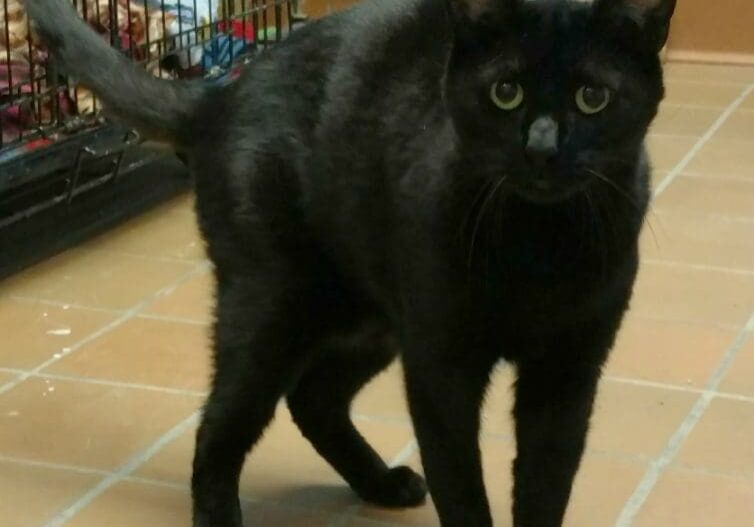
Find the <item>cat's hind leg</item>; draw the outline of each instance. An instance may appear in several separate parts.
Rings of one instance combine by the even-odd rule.
[[[361,328],[358,339],[350,338],[326,341],[324,348],[310,365],[288,397],[288,404],[295,422],[314,447],[349,484],[363,500],[385,507],[400,507],[415,506],[424,502],[427,492],[424,480],[407,466],[388,467],[355,427],[350,416],[351,401],[363,385],[392,362],[396,353],[379,327],[370,324],[368,329]]]
[[[310,345],[307,341],[307,330],[298,304],[299,292],[280,285],[281,280],[293,281],[290,274],[268,273],[258,267],[243,273],[219,271],[217,318],[215,329],[215,373],[209,398],[206,404],[197,436],[192,483],[194,514],[194,527],[242,527],[238,495],[240,474],[246,454],[255,444],[274,415],[277,403],[302,371]]]

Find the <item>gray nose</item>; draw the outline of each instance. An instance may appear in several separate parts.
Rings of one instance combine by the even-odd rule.
[[[539,167],[543,166],[558,153],[558,123],[550,117],[539,117],[530,125],[527,143],[525,149],[526,155],[532,164]]]

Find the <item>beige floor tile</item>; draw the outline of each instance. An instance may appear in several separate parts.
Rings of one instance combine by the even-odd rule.
[[[722,108],[726,107],[738,97],[742,91],[741,86],[729,83],[713,83],[683,80],[677,79],[671,77],[666,80],[666,96],[665,101],[672,104],[717,107]]]
[[[118,314],[73,307],[54,306],[37,303],[8,300],[0,300],[0,329],[11,338],[5,338],[0,346],[0,367],[23,369],[33,369],[111,322]]]
[[[667,103],[661,105],[660,112],[649,130],[653,134],[663,134],[698,137],[704,135],[722,113],[722,109],[693,106],[686,106]]]
[[[191,511],[191,503],[188,491],[133,481],[124,481],[111,488],[76,515],[65,525],[73,527],[134,527],[138,526],[183,527],[190,525]],[[242,505],[245,525],[280,527],[327,527],[331,519],[330,515],[314,511],[290,509],[263,503],[245,503]]]
[[[510,463],[514,457],[512,444],[500,441],[483,441],[483,457],[488,495],[492,506],[497,505],[498,500],[508,500],[507,496],[510,491]],[[371,521],[415,527],[439,527],[439,521],[433,501],[430,495],[425,504],[418,507],[403,509],[387,509],[366,504],[361,505],[353,522],[345,524],[350,527],[355,527],[362,524],[357,522]],[[420,456],[417,452],[411,458],[407,464],[418,472],[423,474]],[[501,486],[497,488],[489,488],[489,475],[494,472],[498,477],[496,483]],[[499,480],[507,478],[507,482],[500,484]]]
[[[754,82],[754,67],[748,66],[726,65],[716,65],[693,63],[675,62],[671,62],[665,65],[665,74],[668,79],[674,79],[696,81],[707,81],[716,83],[723,82],[746,84]]]
[[[367,519],[359,517],[351,517],[342,524],[342,527],[386,527],[386,525],[386,523],[379,521]],[[392,523],[394,524],[387,524],[390,527],[401,526],[405,524]]]
[[[735,221],[720,217],[706,215],[690,214],[686,212],[664,212],[657,210],[651,219],[653,230],[645,229],[642,234],[641,243],[642,256],[647,259],[677,262],[742,270],[754,270],[754,221]]]
[[[365,387],[354,402],[353,409],[356,414],[381,418],[401,422],[410,423],[410,418],[405,393],[401,367],[396,363]],[[486,396],[483,419],[483,432],[498,435],[511,435],[511,424],[510,413],[513,396],[512,385],[515,375],[513,367],[502,364],[491,378],[489,390]]]
[[[45,369],[42,373],[48,373],[192,390],[207,390],[210,373],[210,353],[208,327],[167,321],[136,318],[128,321],[113,330],[90,342],[75,352]]]
[[[724,180],[701,176],[679,176],[654,203],[655,210],[659,211],[688,212],[722,216],[739,219],[747,218],[751,220],[754,226],[754,177],[750,180]]]
[[[653,170],[651,176],[651,189],[655,189],[669,176],[669,172],[665,171]]]
[[[71,527],[134,527],[138,526],[185,527],[191,525],[191,505],[188,491],[130,482],[122,482],[109,489],[65,524]]]
[[[6,372],[1,372],[0,370],[0,387],[1,387],[7,383],[12,381],[16,379],[17,375],[12,373]]]
[[[629,315],[623,325],[605,370],[607,375],[665,383],[698,388],[703,388],[723,355],[736,337],[736,332],[711,326],[681,322],[653,320]]]
[[[624,505],[631,495],[639,482],[646,468],[643,464],[634,461],[617,459],[606,456],[591,455],[587,454],[584,458],[572,492],[572,497],[563,527],[609,526],[614,524]]]
[[[750,93],[743,102],[741,106],[742,109],[750,110],[754,110],[754,92]]]
[[[649,264],[644,262],[640,271],[631,306],[631,311],[638,315],[647,317],[735,327],[737,330],[747,320],[754,308],[754,277],[726,272],[699,269],[673,265]]]
[[[354,402],[353,411],[359,415],[370,416],[397,422],[410,423],[410,419],[404,387],[401,367],[396,363],[365,387]],[[499,435],[510,435],[512,430],[510,413],[513,396],[512,385],[515,376],[513,366],[501,365],[491,379],[489,390],[486,396],[482,420],[483,424],[483,433]]]
[[[587,454],[584,459],[575,483],[564,527],[612,525],[625,502],[631,494],[645,469],[640,463]],[[487,492],[496,525],[511,525],[511,498],[512,484],[511,465],[516,452],[512,443],[487,440],[482,442],[482,451]],[[369,525],[368,520],[374,520],[391,524],[421,527],[436,527],[440,524],[433,504],[430,499],[424,506],[413,509],[393,511],[364,505],[358,514],[358,519],[346,525],[354,527]],[[419,457],[415,456],[410,464],[418,469],[420,465]]]
[[[678,526],[689,527],[744,527],[749,526],[754,515],[754,487],[750,482],[721,476],[705,475],[685,471],[671,470],[662,478],[642,509],[634,525],[638,527]]]
[[[45,525],[59,512],[96,484],[103,477],[95,474],[86,474],[64,470],[45,468],[0,461],[0,515],[3,527],[27,527]]]
[[[291,419],[287,409],[280,407],[275,420],[248,460],[242,477],[241,494],[247,498],[270,500],[292,506],[308,507],[326,511],[342,511],[355,503],[355,497],[337,473],[319,456],[302,436]],[[145,465],[138,470],[137,475],[147,478],[186,484],[190,481],[190,471],[194,445],[194,431],[190,431],[169,445]],[[381,455],[388,460],[400,452],[412,438],[412,429],[405,425],[357,421],[357,427]]]
[[[369,383],[357,396],[353,404],[353,411],[358,414],[406,421],[409,413],[406,398],[402,370],[397,362]]]
[[[179,210],[174,212],[175,207],[168,204],[136,218],[106,233],[86,244],[83,248],[115,252],[120,254],[137,255],[152,258],[172,258],[182,260],[202,260],[206,258],[203,242],[199,233],[195,218]]]
[[[750,141],[742,141],[713,139],[703,145],[686,169],[687,172],[717,178],[739,178],[754,180],[754,143]]]
[[[146,309],[144,313],[178,318],[207,323],[211,320],[214,304],[214,276],[209,270],[194,277],[158,298]]]
[[[621,383],[602,381],[597,399],[588,440],[588,448],[593,450],[647,458],[660,454],[667,442],[688,413],[699,395],[696,394]]]
[[[29,379],[0,397],[0,454],[32,460],[110,470],[116,468],[193,412],[200,405],[197,398],[140,390],[109,387],[78,382],[48,381],[40,379]]]
[[[692,137],[650,134],[647,138],[647,146],[651,162],[656,172],[666,172],[672,170],[680,162],[693,146],[697,139]]]
[[[742,140],[751,141],[754,146],[754,110],[744,110],[740,109],[731,115],[713,137],[714,139],[723,140]]]
[[[723,392],[745,395],[754,397],[754,339],[750,338],[744,344],[723,380],[721,385],[718,391]]]
[[[482,419],[482,433],[513,438],[514,432],[514,426],[511,414],[515,395],[514,385],[515,379],[515,368],[511,365],[500,365],[493,376],[485,398]]]
[[[96,252],[74,249],[38,265],[10,279],[0,287],[0,294],[17,295],[30,298],[56,301],[91,307],[122,309],[130,308],[158,290],[174,282],[194,268],[195,263],[165,262],[107,252]]]
[[[259,526],[282,527],[332,527],[334,519],[334,514],[304,509],[298,509],[281,505],[262,503],[248,503],[243,506],[244,525]]]
[[[724,399],[714,399],[711,404],[684,444],[677,458],[677,463],[693,467],[708,469],[754,478],[754,407],[753,403]]]

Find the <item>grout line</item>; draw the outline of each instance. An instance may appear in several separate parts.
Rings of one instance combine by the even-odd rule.
[[[679,324],[698,327],[713,328],[725,331],[729,331],[736,332],[740,330],[740,324],[712,321],[701,321],[691,318],[677,317],[664,315],[648,314],[632,307],[627,314],[636,319],[655,322]]]
[[[603,376],[603,380],[619,384],[625,384],[653,388],[662,389],[670,391],[677,391],[697,394],[699,395],[705,393],[704,389],[688,386],[678,385],[654,381],[609,375]],[[752,399],[754,403],[754,396]]]
[[[411,421],[408,415],[395,416],[373,415],[358,413],[352,413],[351,416],[354,421],[359,422],[379,423],[393,425],[412,426]]]
[[[677,261],[648,258],[642,259],[642,263],[646,264],[678,268],[684,268],[703,271],[721,272],[731,274],[746,276],[754,276],[754,269],[742,269],[719,266],[681,262]]]
[[[99,469],[72,465],[38,461],[21,458],[17,458],[12,456],[0,455],[0,462],[11,464],[56,470],[67,471],[82,474],[90,474],[102,476],[107,476],[111,473],[109,471]]]
[[[682,171],[685,170],[703,147],[726,122],[730,117],[741,105],[754,90],[754,84],[749,84],[742,92],[722,113],[706,132],[703,136],[699,138],[682,160],[674,167],[656,188],[653,194],[655,199],[665,192]]]
[[[690,473],[736,480],[748,483],[750,485],[754,484],[754,476],[744,473],[728,472],[721,470],[698,466],[691,465],[684,463],[678,463],[676,467],[674,467],[676,470]]]
[[[60,527],[102,494],[128,476],[149,460],[165,446],[176,439],[194,425],[199,415],[199,411],[196,411],[167,432],[151,445],[131,458],[114,472],[107,476],[72,504],[58,514],[50,521],[46,523],[44,527]]]
[[[38,378],[97,385],[121,388],[144,390],[175,395],[181,395],[204,398],[208,395],[208,391],[195,390],[137,383],[103,379],[91,377],[85,377],[73,375],[49,373],[34,373],[17,369],[0,367],[0,373],[6,373],[13,374],[27,378]]]
[[[120,388],[144,390],[173,395],[183,395],[193,397],[199,397],[203,398],[207,396],[209,392],[195,390],[167,387],[137,383],[90,378],[71,375],[48,373],[32,373],[26,377],[31,377],[54,380],[77,382],[105,386]]]
[[[193,264],[199,264],[209,262],[206,255],[199,257],[187,257],[183,258],[174,256],[155,256],[147,254],[100,247],[80,247],[81,250],[88,253],[97,253],[115,256],[119,256],[136,259],[153,261],[162,263]],[[196,242],[198,244],[204,242]],[[202,249],[202,253],[206,252]]]
[[[159,321],[198,326],[207,327],[210,325],[210,321],[205,321],[182,317],[144,313],[139,313],[136,317],[142,319]]]
[[[704,86],[714,85],[721,86],[741,86],[748,83],[745,81],[719,80],[704,80],[679,77],[672,75],[672,73],[666,73],[666,81],[696,84]]]
[[[663,66],[667,80],[706,85],[708,84],[717,85],[735,85],[739,86],[748,84],[748,75],[746,80],[740,79],[739,80],[727,78],[716,78],[712,80],[700,79],[698,75],[694,76],[687,72],[683,73],[679,73],[675,71],[677,67],[690,66],[697,66],[714,71],[719,68],[722,69],[745,69],[749,66],[745,64],[694,64],[687,61],[670,59],[663,64]]]
[[[160,480],[149,478],[130,475],[122,478],[122,481],[166,488],[187,492],[191,491],[189,484],[170,481]],[[242,501],[243,501],[243,498],[238,498]]]
[[[715,173],[691,171],[685,170],[681,177],[697,179],[706,179],[715,182],[727,182],[750,183],[754,183],[753,179],[749,177],[738,175],[732,175],[725,173]],[[726,140],[727,141],[734,142],[737,140]],[[750,145],[750,141],[746,143]]]
[[[407,462],[418,450],[418,443],[416,439],[411,439],[390,461],[388,464],[391,467],[396,467],[401,465]]]
[[[617,376],[605,375],[603,378],[605,381],[660,389],[690,393],[701,395],[710,390],[688,386],[660,382],[640,379],[628,378]],[[713,398],[731,400],[749,403],[754,403],[754,396],[739,394],[728,392],[712,391]]]
[[[122,315],[127,309],[123,309],[100,307],[95,307],[72,303],[68,303],[60,301],[40,299],[18,295],[13,295],[8,298],[14,301],[29,304],[37,304],[68,309],[81,310],[105,313],[116,315]],[[211,323],[207,320],[202,320],[183,317],[145,313],[138,313],[138,318],[157,320],[184,324],[206,326]],[[163,295],[172,292],[172,290],[162,292]],[[197,276],[202,273],[198,273]]]
[[[726,104],[709,104],[687,103],[665,97],[661,103],[661,107],[684,108],[699,110],[723,110],[726,108]],[[676,134],[669,133],[668,135],[672,135],[682,137],[694,137],[690,135]],[[743,83],[741,87],[745,88],[747,83]],[[656,132],[655,135],[659,135]]]
[[[33,369],[25,373],[15,380],[0,386],[0,395],[14,388],[19,384],[28,378],[39,373],[44,369],[76,351],[101,336],[110,332],[136,316],[139,312],[165,293],[174,289],[181,284],[206,270],[208,264],[206,262],[197,266],[190,271],[184,274],[173,283],[163,288],[152,294],[131,308],[124,312],[114,320],[70,346]]]
[[[29,304],[36,304],[67,309],[82,310],[114,314],[122,314],[127,310],[125,309],[110,308],[94,306],[90,306],[74,303],[29,297],[22,295],[11,295],[7,298],[17,302]]]
[[[754,330],[754,312],[726,352],[708,381],[705,389],[676,431],[670,438],[661,454],[652,462],[631,496],[626,503],[614,527],[630,527],[663,473],[676,457],[680,451],[684,443],[702,417],[713,398],[725,375],[743,346]],[[754,89],[754,84],[750,88]]]
[[[754,223],[754,216],[734,216],[717,213],[702,213],[691,211],[681,210],[669,208],[663,208],[653,207],[653,212],[656,216],[663,217],[673,217],[686,219],[690,217],[694,219],[699,219],[722,224],[750,224]],[[685,174],[677,177],[685,180]]]

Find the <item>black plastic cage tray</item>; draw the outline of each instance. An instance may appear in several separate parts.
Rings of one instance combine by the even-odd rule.
[[[185,167],[174,155],[145,144],[138,135],[104,120],[96,96],[59,73],[32,31],[20,0],[0,0],[3,31],[0,35],[0,239],[0,279],[83,240],[190,187]],[[82,18],[114,46],[155,75],[166,78],[204,77],[209,82],[232,82],[241,64],[286,36],[294,21],[291,2],[280,0],[72,0]]]

